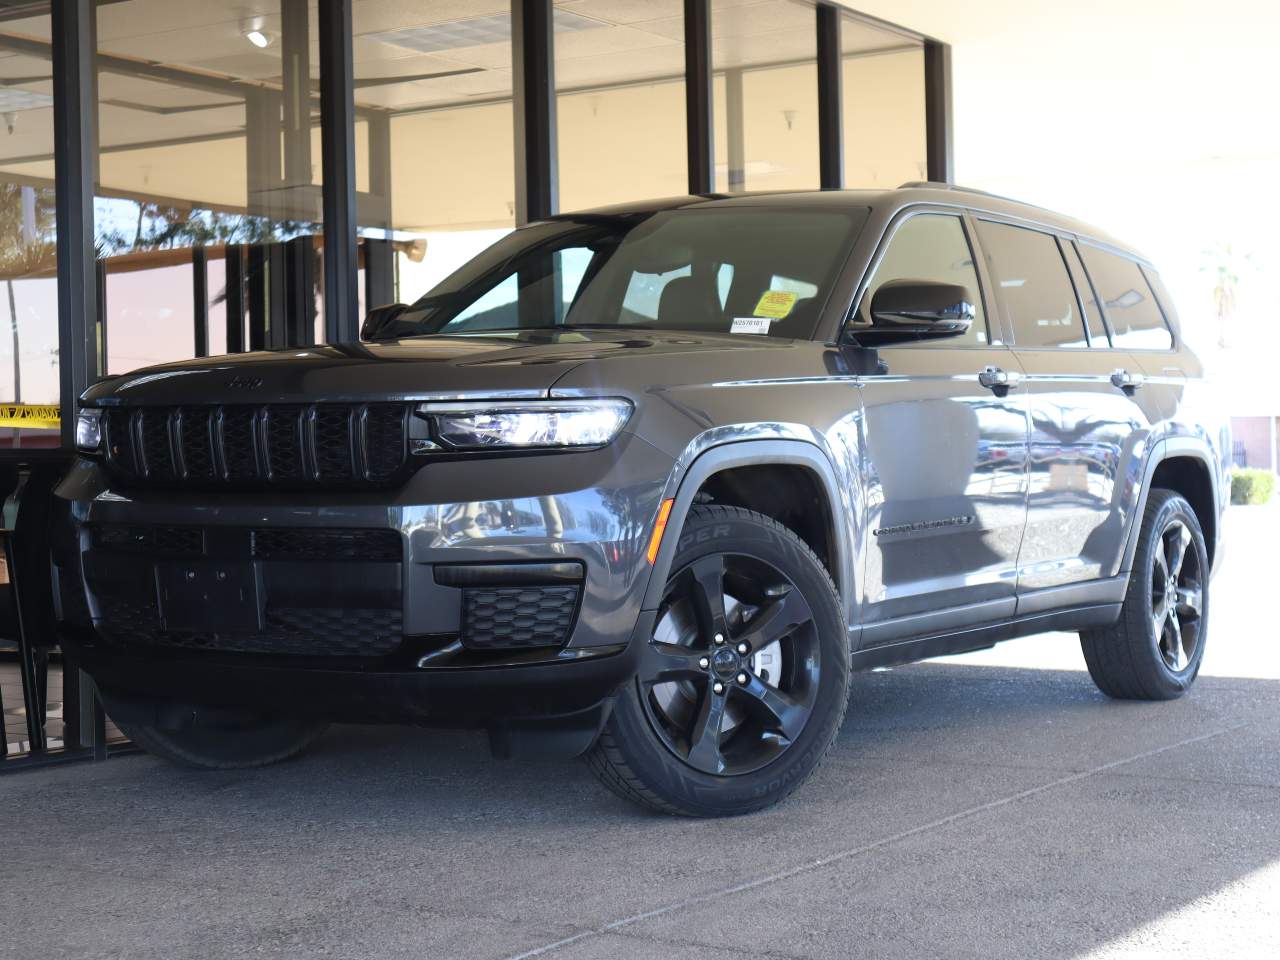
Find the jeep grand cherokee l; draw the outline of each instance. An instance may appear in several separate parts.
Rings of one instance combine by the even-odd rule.
[[[892,190],[693,197],[560,216],[513,231],[416,302],[373,310],[358,346],[311,347],[175,363],[113,377],[86,391],[77,423],[80,457],[58,488],[54,570],[64,642],[95,680],[113,718],[141,747],[207,768],[262,764],[296,754],[330,721],[410,721],[486,728],[496,753],[583,754],[608,788],[657,810],[696,815],[740,814],[779,801],[814,771],[843,722],[851,670],[988,646],[1001,639],[1050,630],[1078,630],[1091,677],[1113,698],[1168,699],[1185,692],[1201,664],[1230,442],[1156,270],[1140,254],[1081,223],[1012,201],[934,184]]]

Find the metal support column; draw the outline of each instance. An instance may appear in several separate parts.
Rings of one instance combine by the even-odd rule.
[[[327,343],[357,344],[359,326],[354,137],[354,96],[351,0],[319,0],[318,18],[321,71],[320,86],[322,132],[324,265],[324,312]]]
[[[951,45],[928,39],[924,45],[925,105],[927,177],[929,181],[950,183],[954,180],[952,95],[951,76]]]
[[[687,125],[688,187],[690,194],[713,193],[715,186],[712,57],[711,47],[710,0],[684,0],[686,121]]]
[[[207,256],[205,248],[198,246],[191,249],[194,342],[193,347],[195,357],[201,358],[209,356],[209,306]]]
[[[239,353],[245,351],[244,317],[245,313],[245,295],[244,282],[245,264],[244,247],[240,245],[228,245],[225,250],[225,274],[226,282],[225,293],[226,353]]]
[[[268,299],[267,257],[265,244],[252,244],[247,247],[245,276],[246,296],[248,311],[248,350],[252,351],[263,350],[266,346],[266,338]]]
[[[306,235],[289,240],[284,245],[285,307],[284,311],[287,327],[284,347],[304,347],[313,345],[315,338],[315,279],[316,253],[314,238]]]
[[[741,69],[730,69],[725,72],[725,99],[727,142],[727,188],[729,192],[740,192],[745,190],[745,156],[743,88],[743,74]]]
[[[282,85],[283,177],[285,184],[292,187],[310,187],[312,179],[311,140],[311,91],[308,0],[281,0],[281,55]]]
[[[842,15],[837,8],[823,4],[817,7],[817,49],[818,119],[820,186],[825,189],[841,189],[844,184],[842,61],[841,27]]]
[[[56,242],[59,340],[60,398],[64,413],[61,424],[63,446],[69,449],[74,446],[75,406],[80,395],[99,374],[102,368],[94,319],[99,316],[94,237],[94,175],[97,153],[97,110],[93,78],[94,69],[96,4],[91,0],[64,0],[51,4],[52,64],[54,99],[55,189],[57,228]]]
[[[558,177],[552,10],[552,0],[512,0],[513,105],[515,157],[515,216],[518,225],[544,218],[558,211]]]

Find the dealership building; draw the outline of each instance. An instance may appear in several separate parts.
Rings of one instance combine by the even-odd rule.
[[[4,768],[108,754],[116,741],[88,685],[59,659],[54,643],[42,525],[49,490],[70,459],[76,399],[94,381],[156,363],[258,349],[356,343],[365,307],[415,299],[507,231],[544,216],[646,198],[736,191],[896,186],[904,182],[952,179],[950,48],[924,34],[832,3],[783,0],[9,0],[0,4],[0,267],[9,336],[0,335],[0,463],[5,497],[5,629],[0,632],[0,694],[5,720]]]

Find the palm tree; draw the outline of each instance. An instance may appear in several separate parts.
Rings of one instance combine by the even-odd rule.
[[[1255,269],[1252,253],[1242,254],[1235,250],[1230,242],[1217,244],[1203,253],[1207,261],[1200,271],[1212,273],[1215,281],[1213,294],[1218,331],[1218,347],[1227,348],[1228,330],[1236,311],[1238,286],[1242,274]]]

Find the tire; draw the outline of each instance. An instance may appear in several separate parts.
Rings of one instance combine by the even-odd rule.
[[[706,817],[746,814],[773,805],[792,793],[812,774],[830,748],[843,721],[848,699],[849,649],[843,607],[824,565],[798,536],[770,518],[735,506],[693,506],[683,527],[655,629],[635,678],[622,688],[605,729],[585,760],[603,785],[625,799],[666,814]],[[715,587],[720,586],[722,609],[716,613]]]
[[[227,770],[260,767],[288,759],[300,753],[323,733],[327,723],[228,712],[184,711],[184,719],[192,721],[183,726],[156,722],[156,710],[141,709],[134,703],[103,695],[105,710],[121,732],[148,753],[188,767],[213,770]]]
[[[1081,632],[1081,645],[1091,678],[1102,692],[1116,699],[1165,700],[1178,698],[1190,687],[1200,669],[1205,647],[1209,601],[1208,556],[1201,527],[1189,502],[1172,490],[1152,488],[1143,516],[1132,572],[1120,616],[1114,625]]]

